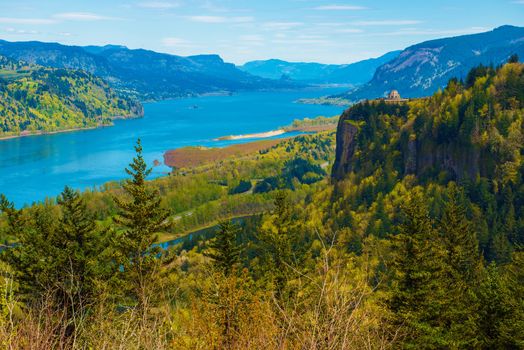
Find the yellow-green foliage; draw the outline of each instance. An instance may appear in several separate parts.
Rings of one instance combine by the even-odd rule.
[[[78,128],[96,127],[105,124],[110,124],[112,118],[136,116],[141,114],[141,106],[136,102],[117,95],[106,82],[85,72],[61,69],[46,68],[37,66],[29,66],[0,57],[0,136],[17,135],[21,133],[47,132]]]

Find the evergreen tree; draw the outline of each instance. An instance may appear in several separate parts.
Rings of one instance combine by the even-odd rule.
[[[7,236],[14,238],[19,238],[22,236],[24,227],[25,227],[27,222],[22,215],[22,211],[16,209],[14,203],[9,201],[4,194],[0,194],[0,211],[6,215],[8,225],[7,226]]]
[[[429,215],[423,194],[418,191],[414,190],[403,209],[404,219],[398,228],[399,233],[394,238],[394,252],[392,284],[392,294],[389,299],[388,306],[395,316],[393,323],[397,326],[404,326],[406,331],[405,347],[415,349],[436,348],[444,344],[443,325],[440,316],[444,306],[443,299],[445,289],[442,280],[444,273],[443,253],[439,239],[433,226],[433,222]]]
[[[475,295],[475,288],[479,282],[482,265],[478,248],[478,241],[465,212],[463,194],[456,184],[452,183],[448,186],[448,199],[444,208],[444,212],[439,225],[443,246],[445,250],[444,260],[446,273],[442,281],[446,289],[445,300],[446,306],[443,310],[441,317],[445,324],[449,346],[453,348],[462,348],[475,347],[478,343],[478,331],[477,327],[478,317],[478,301]]]
[[[61,209],[61,215],[56,229],[50,238],[54,255],[52,261],[57,273],[57,296],[59,303],[70,309],[71,314],[77,313],[83,309],[92,305],[96,302],[101,292],[101,285],[107,282],[116,272],[116,264],[109,259],[111,253],[110,232],[106,230],[101,233],[97,228],[93,215],[88,212],[85,202],[76,191],[67,186],[58,198],[57,202]]]
[[[57,200],[58,207],[43,205],[34,208],[20,231],[18,246],[8,249],[3,256],[15,272],[15,277],[20,286],[20,291],[28,305],[43,303],[62,316],[61,322],[66,336],[70,336],[96,303],[100,300],[104,285],[116,270],[116,265],[112,262],[107,253],[111,246],[108,242],[108,236],[100,234],[93,217],[88,211],[84,202],[78,193],[67,186]],[[5,209],[12,218],[10,225],[21,222],[22,213],[3,200]]]
[[[56,271],[53,266],[54,262],[54,254],[50,240],[51,236],[54,232],[53,222],[58,218],[52,214],[48,206],[36,208],[34,221],[21,210],[17,210],[12,203],[2,196],[0,202],[2,212],[6,215],[7,221],[7,233],[18,240],[15,246],[5,250],[0,256],[14,271],[14,277],[19,285],[20,296],[24,302],[30,303],[38,300],[47,290],[55,287],[56,275]],[[46,220],[42,220],[45,216]],[[42,231],[38,231],[41,227]]]
[[[518,243],[517,232],[517,224],[515,215],[514,198],[513,192],[510,186],[506,185],[504,189],[504,203],[503,207],[504,217],[504,222],[502,226],[502,229],[505,235],[508,239],[513,245]]]
[[[267,277],[273,282],[277,295],[281,295],[296,261],[293,249],[293,242],[297,239],[298,223],[294,215],[293,208],[289,202],[287,195],[284,191],[279,191],[276,195],[274,204],[275,208],[271,214],[265,216],[258,234],[258,239],[260,242],[260,253],[263,267]]]
[[[213,239],[209,245],[211,252],[206,253],[207,256],[214,260],[214,266],[226,276],[232,274],[241,262],[241,256],[242,247],[237,242],[237,236],[240,230],[239,227],[230,221],[225,221],[220,223],[220,227],[216,235],[215,239]]]
[[[518,63],[519,61],[519,56],[516,54],[514,54],[510,56],[508,60],[508,63]]]
[[[480,262],[479,260],[480,256],[476,234],[466,216],[463,193],[454,182],[448,188],[448,199],[444,208],[444,212],[439,224],[440,231],[443,244],[446,251],[445,261],[449,267],[449,273],[454,281],[462,281],[468,285],[478,277]]]
[[[491,263],[486,269],[481,283],[479,287],[479,296],[480,306],[479,313],[480,317],[479,334],[481,341],[481,347],[484,349],[520,349],[524,344],[524,340],[522,336],[522,325],[523,307],[521,294],[511,295],[510,285],[507,280],[501,273],[495,263]]]
[[[125,172],[132,177],[124,182],[123,187],[126,196],[122,198],[115,197],[115,201],[120,209],[115,221],[121,226],[122,232],[119,237],[119,246],[124,279],[131,298],[138,303],[139,308],[145,308],[157,291],[153,288],[158,284],[162,265],[166,262],[166,258],[159,247],[154,245],[157,240],[157,234],[168,226],[168,211],[161,207],[161,200],[158,193],[147,185],[146,179],[153,169],[148,168],[142,154],[142,146],[139,138],[135,147],[136,155]]]

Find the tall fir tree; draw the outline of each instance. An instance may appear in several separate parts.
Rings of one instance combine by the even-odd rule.
[[[72,335],[76,330],[80,322],[84,321],[97,302],[102,301],[101,295],[106,288],[102,288],[116,271],[117,265],[112,262],[108,251],[112,247],[108,242],[109,237],[98,230],[95,221],[78,192],[66,187],[57,200],[57,207],[46,204],[36,206],[28,215],[32,220],[26,220],[21,229],[17,247],[10,248],[2,255],[15,272],[15,277],[20,287],[20,291],[27,305],[39,305],[43,303],[54,312],[61,315],[60,322],[62,327],[56,328],[57,332],[64,331],[66,336]],[[25,215],[8,204],[8,216],[13,215],[10,225],[23,222],[18,219]],[[68,342],[73,340],[69,337],[64,341]]]
[[[53,260],[59,277],[58,288],[58,300],[73,313],[89,307],[96,303],[104,289],[102,285],[106,284],[116,273],[117,265],[111,260],[112,248],[110,230],[98,230],[94,217],[88,210],[84,201],[76,191],[67,186],[58,198],[57,202],[61,210],[61,215],[58,221],[58,227],[50,237],[53,250],[56,254]]]
[[[424,196],[419,190],[415,189],[410,193],[410,197],[403,209],[404,219],[398,228],[398,233],[393,239],[394,254],[392,284],[392,292],[387,303],[394,316],[393,325],[404,327],[406,336],[404,340],[404,347],[412,349],[429,349],[441,347],[445,341],[443,324],[440,315],[444,307],[443,298],[445,290],[442,280],[444,273],[443,257],[444,253],[432,220],[429,215]]]
[[[166,257],[159,246],[155,245],[160,232],[168,227],[169,212],[161,207],[161,199],[158,192],[149,187],[146,181],[152,170],[148,168],[142,154],[143,150],[140,139],[138,139],[135,147],[136,155],[125,171],[131,178],[122,183],[125,196],[114,198],[119,208],[119,213],[115,220],[122,230],[118,239],[125,286],[124,286],[132,300],[137,303],[138,307],[144,309],[158,292],[154,287],[158,287],[161,274],[162,266],[166,261]]]
[[[280,296],[284,289],[286,284],[292,273],[294,265],[296,267],[296,253],[293,248],[295,242],[298,238],[299,225],[294,214],[293,208],[289,201],[289,199],[284,191],[279,191],[276,195],[274,203],[275,207],[271,213],[265,215],[258,233],[257,237],[259,241],[260,256],[263,267],[267,279],[272,281],[276,294]]]
[[[212,250],[204,254],[212,259],[217,270],[221,272],[226,276],[231,275],[239,266],[241,262],[241,256],[242,248],[238,243],[238,233],[240,232],[240,228],[235,224],[230,221],[224,221],[219,224],[219,229],[216,233],[215,237],[208,246]]]
[[[475,288],[480,282],[480,277],[482,269],[482,261],[480,256],[476,234],[466,215],[464,194],[455,183],[449,183],[447,191],[447,199],[442,217],[439,224],[439,230],[445,253],[444,257],[445,271],[442,281],[446,288],[445,301],[446,306],[443,310],[440,317],[444,321],[448,347],[453,348],[466,348],[477,347],[479,343],[478,334],[478,311],[479,305]]]

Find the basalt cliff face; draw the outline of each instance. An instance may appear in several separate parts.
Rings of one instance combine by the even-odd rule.
[[[484,69],[472,72],[473,76],[470,85],[452,81],[445,90],[427,98],[396,102],[378,100],[362,102],[345,111],[338,123],[336,159],[332,171],[333,180],[341,180],[352,173],[362,179],[374,176],[390,176],[401,177],[412,174],[422,181],[436,181],[461,180],[476,181],[482,177],[502,183],[516,180],[524,168],[522,160],[524,137],[524,64],[512,63],[497,69]]]

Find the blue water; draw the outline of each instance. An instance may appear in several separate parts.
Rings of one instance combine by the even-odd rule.
[[[109,181],[122,179],[126,176],[124,170],[134,155],[133,146],[137,138],[142,138],[145,159],[151,165],[155,159],[163,163],[163,154],[166,150],[195,145],[208,146],[223,146],[227,144],[250,141],[212,141],[220,136],[263,132],[290,124],[294,119],[320,116],[333,116],[341,113],[342,108],[333,106],[307,105],[294,103],[298,98],[308,98],[327,95],[339,90],[318,90],[283,92],[265,92],[243,93],[230,96],[213,96],[176,100],[171,100],[145,104],[145,118],[130,120],[117,120],[113,127],[67,133],[19,138],[0,141],[0,191],[19,206],[57,196],[65,185],[82,190],[99,186]],[[171,170],[163,165],[154,168],[153,176],[161,176]]]

